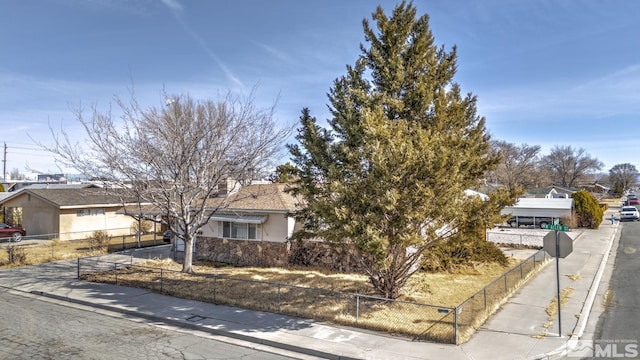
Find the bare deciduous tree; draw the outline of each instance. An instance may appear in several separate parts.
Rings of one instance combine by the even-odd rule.
[[[18,168],[13,168],[10,173],[9,178],[13,180],[25,180],[26,178],[26,177],[23,173],[22,174]]]
[[[223,205],[221,201],[212,207],[207,207],[207,200],[216,196],[220,182],[227,179],[245,180],[266,171],[292,129],[277,127],[273,114],[273,108],[256,109],[252,96],[241,98],[228,93],[219,100],[196,101],[187,95],[166,97],[166,105],[142,110],[132,94],[130,105],[116,98],[117,107],[123,114],[118,121],[110,112],[100,112],[93,106],[91,116],[87,118],[81,108],[74,110],[77,120],[84,126],[88,139],[85,147],[72,141],[63,129],[59,134],[52,131],[55,145],[45,148],[55,154],[63,164],[77,169],[90,178],[104,179],[123,186],[129,196],[135,196],[142,203],[151,203],[162,214],[168,216],[170,229],[186,244],[182,272],[192,272],[192,259],[193,241],[198,232]]]
[[[615,193],[620,195],[631,188],[636,186],[638,182],[638,171],[634,165],[629,163],[625,163],[621,164],[618,164],[612,167],[609,172],[609,179],[613,187]]]
[[[554,184],[569,187],[576,185],[579,180],[584,179],[587,175],[603,168],[603,163],[596,158],[592,158],[583,148],[575,149],[570,146],[555,146],[550,153],[542,158],[542,166],[548,170],[550,177]]]
[[[522,189],[537,185],[540,178],[539,159],[540,145],[531,145],[525,144],[519,145],[497,140],[492,142],[493,149],[501,154],[502,160],[496,169],[489,174],[490,180],[495,183],[505,186],[511,192],[515,192]]]

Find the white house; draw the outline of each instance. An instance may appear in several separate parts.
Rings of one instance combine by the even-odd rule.
[[[296,229],[296,223],[292,214],[298,207],[298,203],[292,195],[285,191],[287,184],[259,184],[242,187],[239,191],[224,198],[215,198],[210,200],[206,207],[211,211],[215,211],[207,225],[203,227],[197,238],[195,250],[197,257],[219,262],[240,265],[259,265],[280,266],[288,263],[288,259],[291,249],[290,237]]]
[[[503,208],[500,214],[515,216],[540,217],[550,217],[554,218],[571,217],[573,213],[574,205],[572,198],[519,198],[515,205]]]

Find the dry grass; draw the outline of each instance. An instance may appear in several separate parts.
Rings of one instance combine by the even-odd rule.
[[[613,291],[609,289],[605,292],[603,300],[603,306],[606,307],[614,307],[616,302],[615,303],[614,295]]]
[[[73,240],[63,241],[55,239],[43,245],[14,243],[8,246],[25,256],[19,259],[14,257],[14,261],[10,262],[9,252],[9,248],[0,248],[0,267],[13,267],[25,265],[32,265],[55,261],[103,254],[107,252],[112,252],[137,247],[137,241],[135,236],[119,236],[110,239],[109,249],[106,251],[101,251],[91,247],[89,240]],[[146,235],[142,237],[141,246],[149,246],[158,245],[163,243],[161,236],[154,241],[153,235]]]
[[[508,266],[503,266],[496,264],[477,264],[453,273],[431,273],[419,272],[409,279],[399,300],[449,307],[455,307],[518,263],[518,259],[511,258]],[[317,288],[326,290],[377,296],[365,275],[350,273],[338,273],[323,269],[293,268],[267,268],[222,266],[214,264],[196,263],[194,267],[194,273],[200,275],[216,275],[228,277],[238,280],[256,281],[310,288]],[[170,259],[146,260],[139,265],[165,269],[169,270],[180,271],[182,265]]]
[[[579,280],[581,277],[582,276],[578,273],[576,274],[570,274],[566,275],[567,277],[573,281]]]
[[[600,204],[601,203],[607,204],[609,207],[614,206],[619,206],[622,200],[622,198],[604,198],[599,200]]]
[[[545,324],[543,324],[543,328],[548,329],[552,326],[553,322],[557,317],[556,316],[558,313],[558,301],[557,297],[550,301],[545,310],[548,316]],[[573,294],[574,289],[572,287],[568,287],[560,290],[560,308],[562,308]],[[536,338],[543,338],[547,336],[546,329],[543,332],[532,337]]]
[[[120,285],[145,288],[168,295],[221,304],[321,320],[407,336],[417,339],[445,342],[466,341],[471,335],[468,324],[477,322],[477,315],[473,315],[473,306],[464,307],[464,316],[458,315],[457,320],[459,327],[464,327],[467,334],[454,339],[454,315],[451,310],[501,276],[513,265],[520,261],[512,258],[508,267],[491,264],[478,264],[453,273],[418,273],[411,278],[398,302],[377,298],[366,276],[305,268],[268,268],[219,266],[215,264],[195,263],[193,275],[180,273],[181,265],[170,260],[159,260],[147,260],[141,263],[114,271],[86,274],[83,280],[113,283]],[[485,302],[498,303],[524,281],[516,267],[495,289],[487,291]],[[498,308],[493,306],[480,310],[482,322],[488,317],[487,313]],[[524,269],[526,275],[534,269]]]

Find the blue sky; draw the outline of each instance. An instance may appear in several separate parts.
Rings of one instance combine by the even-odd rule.
[[[33,141],[52,143],[48,123],[56,129],[63,127],[77,139],[82,140],[82,131],[69,108],[81,104],[85,109],[94,104],[105,111],[115,95],[126,98],[132,84],[142,106],[161,106],[163,89],[170,93],[187,93],[197,98],[214,98],[228,90],[247,95],[256,87],[255,99],[259,106],[271,106],[277,98],[276,117],[283,124],[297,124],[301,109],[307,106],[319,120],[328,118],[326,95],[334,80],[345,73],[345,65],[354,63],[363,39],[362,18],[369,18],[379,3],[389,14],[397,1],[334,0],[312,1],[290,0],[245,0],[223,1],[187,0],[3,0],[0,6],[0,141],[7,144],[7,172],[16,167],[23,173],[58,171],[50,156],[38,150]],[[640,22],[640,1],[620,0],[430,0],[413,2],[420,14],[428,13],[437,44],[458,47],[458,71],[455,78],[464,91],[478,95],[478,114],[487,118],[487,128],[494,138],[518,144],[541,145],[545,155],[555,144],[582,147],[605,164],[604,171],[618,163],[631,163],[640,168]]]

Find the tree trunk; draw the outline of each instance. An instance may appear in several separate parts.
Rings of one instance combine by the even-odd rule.
[[[187,238],[189,239],[185,239],[184,256],[183,263],[182,272],[187,273],[192,273],[193,271],[192,266],[193,256],[193,239],[191,238]]]

